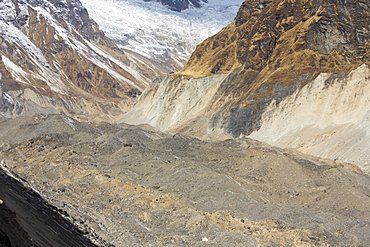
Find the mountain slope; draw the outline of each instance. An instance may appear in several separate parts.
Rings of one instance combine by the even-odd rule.
[[[365,131],[360,134],[364,140],[368,140],[369,126],[366,121],[369,111],[367,90],[360,94],[351,93],[352,88],[344,86],[348,84],[359,84],[359,89],[368,84],[366,65],[351,73],[349,73],[369,60],[369,40],[370,3],[366,1],[258,1],[248,0],[243,3],[234,22],[223,29],[217,34],[200,44],[182,71],[173,75],[157,79],[144,93],[134,108],[124,118],[117,120],[132,123],[148,123],[162,130],[175,132],[181,131],[203,137],[227,134],[234,136],[247,135],[259,130],[266,120],[265,112],[271,109],[272,105],[279,105],[286,97],[299,94],[304,87],[309,88],[323,77],[329,80],[323,80],[325,87],[319,87],[323,96],[328,87],[327,93],[344,93],[339,98],[343,100],[347,97],[360,97],[362,99],[344,103],[350,106],[348,111],[343,111],[342,105],[331,101],[333,108],[322,109],[321,114],[335,117],[334,112],[342,118],[341,123],[355,123],[349,116],[361,111],[362,120],[356,121],[355,126],[364,126]],[[343,160],[364,163],[370,158],[367,154],[358,159],[353,159],[354,153],[349,153],[345,156],[337,157]],[[327,122],[317,128],[330,128],[330,133],[335,132],[336,128],[333,122]],[[368,153],[369,145],[359,147],[358,152]],[[361,80],[354,79],[353,74],[360,72]],[[338,152],[347,146],[342,143],[336,148]],[[313,122],[302,120],[302,127]],[[336,87],[346,88],[346,92],[335,90]],[[312,112],[302,112],[299,117],[304,117]],[[323,145],[328,144],[330,140],[323,137]],[[296,104],[294,96],[288,104]],[[278,131],[283,131],[284,126],[274,133],[279,136]],[[312,152],[327,157],[329,154]],[[305,101],[307,110],[311,105]],[[292,122],[292,119],[284,119],[285,122]],[[309,141],[305,141],[302,145],[309,145]],[[346,139],[358,137],[350,135]],[[275,115],[282,113],[276,110]],[[302,149],[310,153],[309,149]],[[335,97],[330,98],[335,102]]]
[[[130,103],[133,97],[140,93],[153,78],[161,73],[154,62],[130,51],[126,52],[120,50],[113,42],[108,39],[93,20],[89,18],[87,11],[78,0],[58,1],[21,1],[7,0],[0,3],[1,18],[0,23],[1,42],[0,53],[0,71],[1,75],[0,94],[0,116],[9,117],[16,115],[31,115],[35,113],[56,113],[75,114],[84,117],[93,118],[100,115],[103,117],[122,113]]]

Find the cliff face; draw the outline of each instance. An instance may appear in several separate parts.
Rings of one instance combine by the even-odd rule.
[[[278,106],[285,98],[297,93],[315,83],[322,72],[331,80],[325,80],[325,88],[342,87],[349,91],[353,89],[343,86],[354,78],[349,73],[363,64],[369,63],[369,41],[370,1],[300,1],[296,0],[262,1],[247,0],[242,5],[235,20],[217,34],[200,44],[183,70],[169,77],[159,79],[146,90],[133,110],[125,117],[124,121],[139,122],[132,117],[145,113],[141,120],[167,131],[182,131],[199,136],[226,134],[236,137],[249,134],[260,129],[264,122],[262,116],[273,104]],[[363,107],[359,101],[350,106],[366,113],[369,108]],[[352,73],[363,73],[363,85],[368,84],[364,67]],[[333,102],[334,111],[342,112],[342,108]],[[365,93],[355,97],[363,97],[364,101],[368,100]],[[183,89],[169,94],[174,87]],[[194,88],[190,94],[185,88]],[[170,111],[182,114],[166,114]],[[212,83],[202,83],[208,80]],[[320,114],[326,114],[324,109]]]
[[[277,1],[247,0],[242,5],[234,22],[206,41],[200,44],[182,73],[190,76],[201,77],[216,73],[226,73],[238,67],[243,66],[245,70],[254,70],[265,75],[280,68],[290,67],[288,71],[310,72],[314,70],[331,71],[336,70],[340,67],[349,63],[358,63],[368,59],[367,49],[369,45],[368,23],[369,1],[305,1],[295,0],[291,1],[283,0]]]
[[[9,117],[16,115],[31,115],[35,113],[61,113],[79,115],[83,118],[105,117],[123,112],[132,101],[145,87],[150,80],[161,73],[155,64],[151,61],[131,52],[125,52],[117,48],[114,43],[107,39],[96,23],[90,19],[86,10],[78,0],[58,1],[54,0],[50,1],[23,1],[7,0],[0,3],[0,11],[1,15],[0,24],[0,107],[1,111],[0,116]]]

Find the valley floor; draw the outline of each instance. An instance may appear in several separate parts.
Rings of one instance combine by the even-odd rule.
[[[51,115],[47,117],[24,117],[0,122],[0,158],[3,170],[9,170],[22,178],[23,184],[36,190],[55,211],[74,224],[87,237],[98,246],[311,246],[368,246],[370,242],[370,177],[354,167],[338,165],[333,162],[311,157],[305,157],[295,152],[273,147],[247,138],[231,139],[219,142],[208,142],[182,135],[170,135],[156,131],[147,126],[140,126],[82,123],[71,118],[59,115]],[[43,235],[28,231],[36,246],[44,246]],[[0,208],[14,208],[7,197]],[[17,222],[27,232],[28,220]],[[7,193],[2,185],[0,192],[0,200]],[[25,192],[14,192],[13,197]],[[6,177],[0,176],[3,185]],[[51,226],[52,231],[60,231]],[[36,208],[30,212],[41,210]]]

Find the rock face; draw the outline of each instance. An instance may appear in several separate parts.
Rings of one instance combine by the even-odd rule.
[[[169,6],[172,10],[180,12],[183,10],[187,9],[190,7],[194,7],[198,8],[201,7],[201,3],[204,2],[208,2],[208,0],[143,0],[147,2],[151,1],[155,1],[160,2],[164,5]]]
[[[30,115],[36,113],[62,113],[79,115],[83,118],[107,117],[121,113],[125,110],[135,96],[139,94],[150,80],[161,73],[153,62],[136,54],[119,50],[114,43],[107,39],[96,23],[90,19],[86,10],[78,0],[58,1],[23,1],[5,0],[0,3],[0,39],[1,43],[0,52],[0,117],[10,117],[18,115]]]
[[[346,64],[358,64],[368,60],[369,33],[367,23],[369,19],[369,1],[294,1],[281,0],[273,1],[246,0],[242,5],[234,22],[216,35],[200,44],[182,73],[194,77],[202,77],[216,73],[225,73],[242,66],[244,70],[251,70],[262,73],[265,77],[278,69],[285,69],[292,76],[315,70],[328,71],[340,70]]]
[[[148,123],[167,131],[182,131],[199,136],[218,135],[224,133],[234,136],[247,135],[259,130],[264,123],[267,109],[269,112],[272,104],[277,106],[287,97],[292,97],[311,85],[315,85],[322,77],[329,78],[320,89],[323,96],[327,93],[338,92],[337,86],[347,90],[343,95],[351,95],[352,88],[344,85],[355,83],[367,85],[367,66],[362,64],[369,64],[369,28],[367,24],[370,20],[370,3],[366,1],[259,1],[247,0],[242,5],[235,20],[217,34],[200,44],[183,70],[173,75],[159,79],[144,92],[136,106],[123,120],[132,123],[137,123],[136,117],[142,114],[140,122]],[[321,109],[321,115],[336,113],[336,118],[342,118],[341,122],[352,123],[353,119],[348,118],[351,114],[346,113],[341,105],[335,103],[335,97],[331,96],[332,109]],[[368,102],[368,94],[354,94],[361,99],[350,102],[354,112],[361,111],[361,116],[367,116],[368,106],[363,107],[363,102]],[[333,128],[333,122],[327,122],[319,128]],[[354,73],[361,73],[362,80],[354,79]],[[362,126],[368,126],[365,121],[365,117],[357,123]],[[295,104],[294,98],[290,98],[290,104]],[[311,108],[307,101],[305,109]],[[172,90],[172,87],[178,88],[182,90]],[[284,118],[285,123],[292,120]],[[370,127],[364,127],[368,133]],[[167,114],[167,112],[178,113],[180,114]],[[193,88],[191,92],[186,88]],[[300,113],[305,116],[305,112]],[[262,130],[259,135],[263,135]]]

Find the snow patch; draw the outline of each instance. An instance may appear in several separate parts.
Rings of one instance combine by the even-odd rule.
[[[5,0],[0,2],[0,17],[5,20],[13,20],[16,16],[16,12],[14,3],[10,0]]]
[[[2,93],[4,99],[8,101],[11,105],[14,105],[15,102],[14,101],[10,95],[5,92],[3,92],[3,95]]]
[[[67,44],[87,59],[98,66],[106,71],[113,77],[117,80],[123,82],[136,86],[136,84],[130,80],[129,80],[114,70],[104,59],[108,59],[119,66],[124,69],[134,77],[140,81],[147,81],[137,71],[125,65],[104,51],[94,44],[86,40],[82,36],[81,38],[87,45],[87,46],[72,36],[70,32],[63,28],[60,24],[56,22],[51,14],[47,11],[41,7],[35,7],[35,9],[47,19],[50,24],[56,31],[56,35],[62,38],[66,44]],[[73,26],[69,24],[69,30],[74,30]],[[61,91],[57,89],[56,91]],[[74,33],[78,33],[77,31]]]
[[[11,24],[4,21],[0,20],[0,36],[6,39],[9,43],[13,43],[18,45],[22,47],[35,61],[39,61],[43,66],[49,66],[47,59],[44,57],[42,51],[30,41],[28,37],[20,30]]]
[[[2,60],[5,66],[7,71],[9,71],[14,78],[18,81],[25,84],[30,84],[30,82],[27,77],[28,75],[28,73],[26,72],[20,67],[14,63],[8,58],[6,56],[2,55]]]
[[[73,130],[77,131],[77,127],[75,125],[75,121],[72,119],[68,117],[64,116],[62,118],[65,123],[70,126]]]

